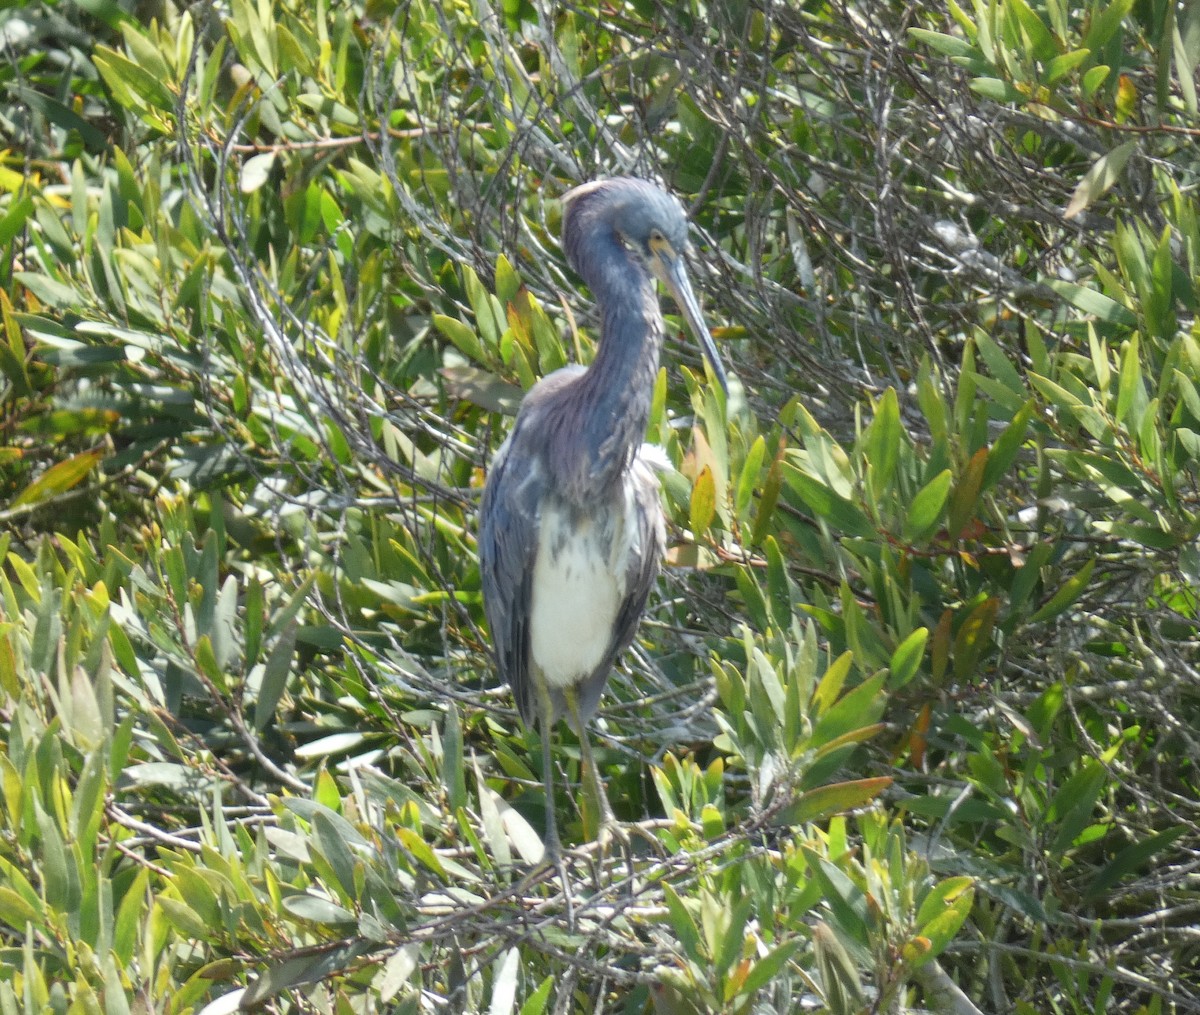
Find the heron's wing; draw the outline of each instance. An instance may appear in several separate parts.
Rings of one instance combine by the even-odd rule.
[[[628,522],[636,533],[635,551],[629,554],[626,575],[626,593],[619,606],[609,650],[603,662],[585,683],[579,697],[581,712],[585,721],[596,711],[608,677],[617,658],[633,641],[651,589],[657,576],[665,545],[665,533],[658,481],[653,469],[638,456],[626,481],[630,484],[629,502],[631,513]]]
[[[523,721],[530,726],[538,715],[536,692],[529,672],[531,595],[538,536],[540,484],[536,461],[522,453],[519,425],[494,459],[481,500],[478,543],[483,596],[499,677],[511,686]]]

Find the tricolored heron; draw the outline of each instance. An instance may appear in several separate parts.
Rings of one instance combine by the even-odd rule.
[[[570,264],[589,286],[602,314],[600,343],[591,367],[567,366],[543,378],[524,396],[514,428],[492,462],[480,507],[479,548],[484,602],[500,676],[511,685],[522,720],[540,730],[547,814],[547,854],[560,864],[560,847],[554,815],[550,729],[565,714],[579,737],[585,779],[591,777],[600,810],[600,844],[621,833],[599,777],[586,732],[616,658],[632,642],[664,549],[664,526],[656,469],[642,449],[665,329],[653,283],[660,280],[674,297],[723,388],[727,380],[686,274],[687,222],[681,203],[654,185],[635,178],[615,178],[581,185],[564,196],[563,246]]]

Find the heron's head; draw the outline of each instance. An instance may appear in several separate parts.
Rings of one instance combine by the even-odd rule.
[[[602,242],[605,229],[642,266],[668,289],[697,339],[721,386],[728,390],[724,370],[692,289],[687,271],[688,238],[686,213],[678,200],[652,183],[634,178],[615,178],[587,183],[572,190],[565,196],[564,245],[569,258],[577,269],[582,270],[581,260],[587,256],[589,243]]]

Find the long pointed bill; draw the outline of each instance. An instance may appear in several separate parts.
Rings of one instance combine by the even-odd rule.
[[[726,374],[713,339],[703,319],[698,302],[693,292],[686,271],[686,266],[682,255],[671,258],[659,256],[658,263],[663,270],[659,277],[670,292],[687,321],[689,327],[699,343],[703,354],[727,396],[729,391]]]

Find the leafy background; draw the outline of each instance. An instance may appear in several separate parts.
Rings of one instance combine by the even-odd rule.
[[[753,2],[573,4],[242,0],[207,5],[37,0],[0,10],[0,184],[3,569],[0,573],[0,1011],[364,1011],[863,1012],[868,1011],[1197,1012],[1198,703],[1200,344],[1197,332],[1200,8],[1167,0],[980,0],[942,5]],[[524,387],[564,362],[590,359],[598,321],[557,247],[562,194],[578,181],[619,172],[656,176],[685,200],[694,222],[696,284],[738,388],[729,403],[708,385],[675,318],[649,430],[677,467],[664,481],[672,551],[636,646],[615,675],[595,734],[611,798],[657,842],[631,857],[596,852],[590,806],[573,790],[554,802],[570,848],[571,922],[558,879],[536,866],[545,811],[536,747],[489,671],[472,521],[485,466]],[[554,755],[559,785],[579,786],[578,749],[564,728]]]

